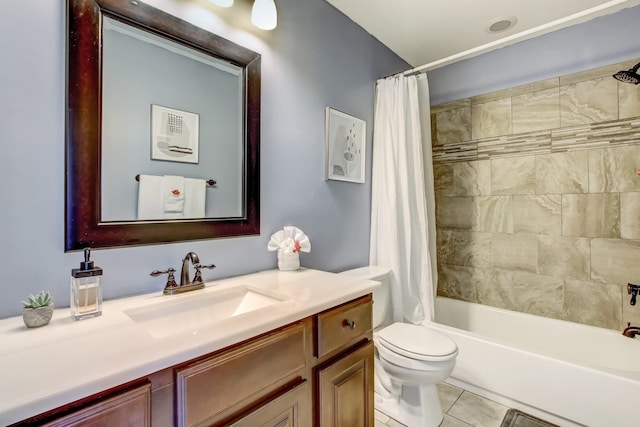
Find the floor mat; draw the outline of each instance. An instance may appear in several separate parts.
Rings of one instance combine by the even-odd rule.
[[[545,421],[527,414],[515,409],[509,409],[506,414],[500,426],[501,427],[558,427],[557,425],[549,423]]]

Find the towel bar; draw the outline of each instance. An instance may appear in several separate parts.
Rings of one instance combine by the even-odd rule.
[[[217,181],[212,179],[208,179],[210,180],[206,180],[206,182],[209,186],[213,186],[217,184]],[[140,176],[139,174],[135,176],[135,180],[139,182],[140,178]]]

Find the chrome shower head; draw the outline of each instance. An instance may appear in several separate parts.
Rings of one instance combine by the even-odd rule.
[[[640,61],[632,68],[628,70],[620,71],[613,75],[614,78],[622,82],[634,84],[640,84],[640,76],[637,72],[640,67]]]

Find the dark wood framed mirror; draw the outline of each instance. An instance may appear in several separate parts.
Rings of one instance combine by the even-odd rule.
[[[260,163],[260,55],[252,51],[173,16],[136,0],[67,0],[67,74],[66,125],[66,160],[65,251],[78,250],[87,247],[111,247],[218,238],[259,234]],[[103,219],[102,131],[110,123],[105,123],[102,116],[103,104],[103,24],[105,18],[112,19],[193,50],[198,55],[207,55],[218,60],[224,60],[241,70],[242,87],[241,94],[241,151],[239,167],[241,200],[239,214],[232,217],[142,220],[132,219],[119,220]],[[132,185],[137,185],[131,176]]]

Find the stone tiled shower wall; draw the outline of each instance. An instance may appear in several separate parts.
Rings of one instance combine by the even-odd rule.
[[[640,304],[630,307],[626,289],[627,282],[640,283],[640,86],[618,82],[610,76],[618,70],[631,68],[637,60],[431,107],[436,203],[437,247],[439,277],[437,294],[450,297],[508,309],[619,330],[627,321],[640,324]]]

